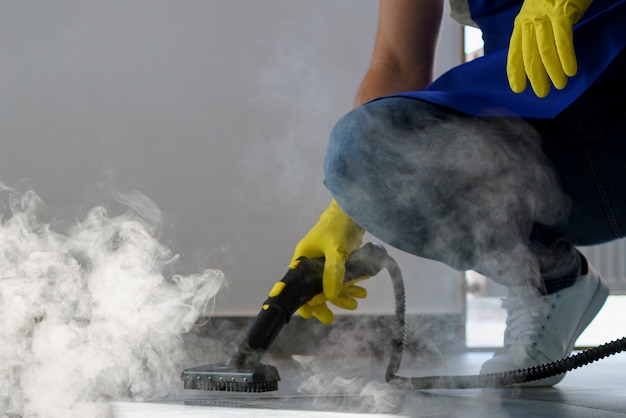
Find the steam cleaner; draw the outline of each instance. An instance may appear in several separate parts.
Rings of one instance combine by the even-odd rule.
[[[298,308],[323,291],[322,278],[324,263],[323,258],[309,259],[302,257],[296,269],[289,269],[282,279],[273,286],[257,317],[253,320],[224,363],[194,367],[184,370],[181,375],[185,389],[245,392],[263,392],[277,390],[280,377],[276,367],[259,362],[283,327],[287,323]],[[404,377],[397,374],[402,358],[406,333],[406,309],[404,285],[400,269],[395,261],[380,244],[367,243],[349,256],[346,262],[346,272],[344,280],[348,281],[365,276],[375,276],[383,269],[387,269],[393,285],[397,323],[392,333],[390,353],[385,379],[391,386],[407,389],[450,389],[510,386],[555,376],[619,352],[626,350],[626,337],[581,352],[557,361],[527,368],[497,373],[473,375]]]

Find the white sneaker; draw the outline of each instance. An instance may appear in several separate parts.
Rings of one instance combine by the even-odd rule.
[[[586,275],[579,276],[573,285],[555,293],[543,296],[537,291],[527,288],[510,288],[508,297],[504,299],[502,305],[507,311],[507,318],[503,350],[484,363],[481,369],[480,374],[495,373],[529,367],[558,360],[570,355],[576,340],[597,314],[608,296],[609,290],[607,284],[590,264]],[[553,377],[522,384],[522,386],[552,386],[564,379],[565,373]]]

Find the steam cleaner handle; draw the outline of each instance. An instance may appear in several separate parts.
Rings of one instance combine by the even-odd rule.
[[[276,282],[256,319],[247,331],[247,342],[250,348],[263,351],[268,348],[284,325],[289,322],[290,318],[297,309],[315,296],[323,292],[323,284],[322,280],[324,264],[323,258],[309,259],[302,257],[296,269],[289,269],[281,281]],[[346,270],[344,281],[348,281],[365,276],[374,276],[383,268],[387,255],[386,250],[378,244],[368,243],[350,255],[346,261]]]

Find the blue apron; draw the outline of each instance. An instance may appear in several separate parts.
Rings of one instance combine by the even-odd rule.
[[[578,63],[578,73],[570,78],[565,89],[559,91],[553,87],[547,97],[541,99],[536,97],[529,85],[523,93],[517,94],[511,91],[506,74],[506,58],[513,21],[521,6],[520,0],[469,0],[472,18],[482,30],[485,43],[485,56],[453,68],[434,81],[426,90],[400,93],[392,96],[408,97],[435,103],[469,114],[479,116],[516,116],[528,118],[552,118],[569,106],[590,86],[603,75],[617,56],[626,46],[626,0],[595,0],[580,21],[574,27],[575,50]],[[624,74],[626,68],[620,68],[619,75]]]

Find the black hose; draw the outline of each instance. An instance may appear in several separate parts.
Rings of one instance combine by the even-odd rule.
[[[406,337],[406,298],[403,278],[397,263],[391,256],[385,254],[384,266],[388,271],[393,285],[397,325],[393,332],[392,343],[392,350],[385,377],[387,382],[396,387],[407,389],[456,389],[471,388],[504,387],[543,379],[558,375],[612,355],[626,350],[626,337],[622,338],[556,361],[539,365],[532,367],[497,373],[473,375],[463,375],[408,377],[397,375],[402,359]]]

